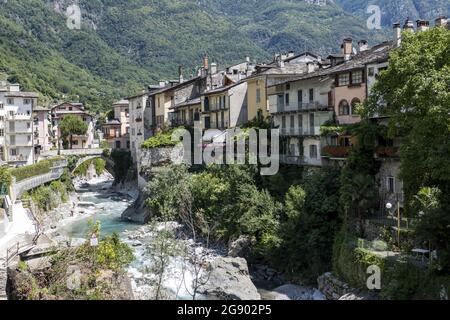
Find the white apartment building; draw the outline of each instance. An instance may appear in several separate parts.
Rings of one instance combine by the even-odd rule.
[[[34,92],[26,92],[20,91],[20,86],[17,84],[8,84],[3,81],[0,85],[0,162],[7,163],[14,166],[33,164],[34,160],[33,131],[33,109],[37,104],[38,94]]]
[[[327,76],[320,76],[320,72],[313,72],[295,80],[291,80],[282,84],[277,85],[270,88],[269,99],[269,107],[274,127],[280,128],[281,141],[280,152],[281,154],[280,159],[282,163],[287,164],[317,166],[322,166],[321,153],[321,148],[320,127],[326,122],[333,118],[333,79]]]

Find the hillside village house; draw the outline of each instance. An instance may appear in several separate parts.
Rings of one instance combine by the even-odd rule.
[[[202,95],[201,99],[202,109],[201,123],[203,129],[215,129],[224,130],[228,128],[235,128],[248,122],[248,104],[247,91],[248,85],[245,79],[255,71],[255,65],[250,62],[250,58],[247,58],[245,62],[229,67],[222,71],[218,71],[216,64],[212,64],[208,74],[209,79],[207,89]]]
[[[63,142],[61,138],[61,134],[59,126],[60,121],[66,116],[71,115],[79,118],[83,120],[88,126],[88,132],[84,135],[74,135],[72,138],[72,149],[86,149],[94,147],[94,117],[87,112],[84,107],[83,103],[69,103],[67,102],[54,106],[51,109],[52,125],[53,133],[56,143],[57,148],[59,142],[59,147],[63,148]]]
[[[110,149],[130,149],[130,125],[129,100],[121,100],[113,104],[114,117],[102,125],[103,137],[108,142]]]
[[[33,135],[33,108],[37,106],[38,94],[34,92],[26,92],[20,91],[20,86],[17,84],[8,84],[3,81],[0,85],[0,162],[7,163],[10,165],[18,166],[22,165],[33,164],[34,160]]]
[[[310,72],[294,80],[286,81],[285,83],[273,86],[269,88],[269,99],[270,113],[272,117],[274,126],[280,128],[281,142],[281,163],[288,164],[318,166],[322,165],[321,157],[320,130],[321,126],[326,122],[332,119],[333,113],[333,82],[331,78],[319,71],[316,71],[314,66],[309,66]]]
[[[51,122],[50,109],[40,106],[36,106],[33,111],[34,117],[34,144],[35,154],[38,155],[42,152],[50,151],[53,145],[52,142],[52,129]]]
[[[296,55],[292,51],[284,54],[276,54],[272,63],[268,64],[257,65],[253,74],[246,79],[248,96],[248,121],[252,121],[258,116],[265,118],[269,116],[269,105],[267,91],[268,87],[275,85],[288,80],[306,72],[308,63],[318,61],[319,57],[308,52]]]

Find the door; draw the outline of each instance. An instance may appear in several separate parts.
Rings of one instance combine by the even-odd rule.
[[[278,100],[277,103],[277,111],[280,112],[284,111],[284,96],[283,94],[279,94],[277,100]]]
[[[211,125],[210,121],[210,117],[205,117],[205,127],[206,129],[210,129]]]
[[[315,135],[315,122],[314,118],[315,116],[312,112],[309,117],[310,117],[310,133],[311,135]]]

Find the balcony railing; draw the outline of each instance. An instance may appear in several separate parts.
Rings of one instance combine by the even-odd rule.
[[[284,155],[280,155],[280,159],[281,163],[291,165],[301,165],[305,164],[305,160],[304,156],[300,156]]]
[[[32,115],[30,114],[26,114],[18,113],[13,115],[9,114],[7,115],[6,119],[9,121],[32,121]]]
[[[172,119],[171,121],[171,125],[175,127],[178,126],[192,126],[194,125],[194,121],[192,120],[186,120],[176,119]]]
[[[313,127],[309,128],[284,128],[280,129],[280,134],[283,136],[319,136],[320,134],[320,127]]]
[[[10,140],[6,143],[13,147],[33,147],[33,142],[31,141],[10,141]]]
[[[276,114],[277,113],[290,112],[298,112],[319,111],[323,111],[330,110],[334,107],[326,105],[325,105],[317,101],[313,101],[315,102],[309,102],[305,103],[299,102],[291,102],[289,105],[276,103],[276,104],[272,106],[271,110],[274,110]]]
[[[388,158],[395,157],[399,157],[399,148],[397,147],[378,147],[376,150],[376,155],[381,158]]]
[[[322,150],[322,157],[342,158],[346,158],[349,154],[352,148],[353,147],[347,146],[325,146]]]
[[[25,134],[29,135],[33,134],[32,128],[7,128],[6,133],[10,135],[16,135]]]
[[[16,156],[9,156],[8,158],[8,162],[25,162],[29,159],[28,158],[22,155],[23,156],[20,155]]]

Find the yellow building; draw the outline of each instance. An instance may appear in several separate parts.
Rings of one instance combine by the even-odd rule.
[[[259,114],[265,118],[269,115],[268,106],[268,102],[266,88],[266,76],[261,76],[250,77],[247,81],[248,89],[248,121],[255,119]]]

